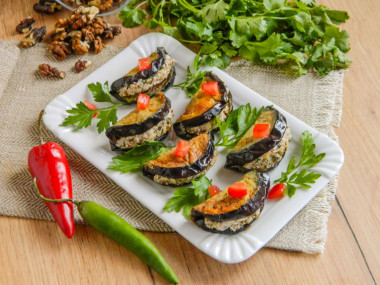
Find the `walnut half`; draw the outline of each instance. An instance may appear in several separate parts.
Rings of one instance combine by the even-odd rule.
[[[39,67],[40,71],[41,69],[41,74],[45,77],[57,77],[62,79],[65,78],[66,74],[64,71],[61,71],[56,68],[51,66],[48,64],[40,64]]]
[[[16,31],[21,34],[24,34],[30,32],[32,28],[32,25],[35,21],[36,20],[32,17],[28,16],[28,17],[21,21],[16,27]]]
[[[20,43],[22,47],[27,48],[34,46],[37,42],[41,42],[43,39],[46,33],[46,26],[43,26],[39,28],[34,28]]]

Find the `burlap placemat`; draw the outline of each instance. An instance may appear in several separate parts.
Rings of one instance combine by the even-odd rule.
[[[37,127],[38,114],[54,97],[64,92],[119,52],[122,48],[108,46],[98,55],[73,56],[63,62],[56,61],[48,52],[45,44],[37,44],[34,48],[20,50],[14,42],[0,41],[0,107],[0,140],[2,148],[0,155],[0,215],[47,220],[52,219],[43,202],[36,197],[32,189],[32,181],[27,166],[27,155],[30,149],[39,143]],[[244,61],[240,61],[233,64],[226,70],[229,74],[312,126],[336,139],[332,126],[339,126],[341,113],[342,89],[344,72],[335,71],[324,77],[311,73],[298,78],[290,76],[278,70],[266,67],[255,67]],[[135,227],[141,230],[165,232],[172,232],[171,228],[71,149],[60,142],[64,147],[72,170],[74,195],[77,200],[93,200],[115,212]],[[334,197],[337,185],[335,179],[310,202],[267,246],[281,249],[301,251],[309,253],[319,253],[323,251],[327,233],[327,222],[330,211],[330,202]],[[44,78],[37,71],[39,63],[48,63],[68,73],[64,80]],[[74,71],[73,66],[78,58],[91,60],[93,64],[86,70],[79,74]],[[55,137],[45,128],[43,134],[46,141],[58,141]],[[77,212],[75,212],[75,221],[82,222]]]

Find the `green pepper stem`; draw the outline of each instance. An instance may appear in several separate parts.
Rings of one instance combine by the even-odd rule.
[[[40,142],[41,145],[45,143],[42,137],[42,117],[44,113],[44,110],[42,110],[39,115],[38,120],[38,127]]]
[[[33,181],[34,181],[34,186],[36,194],[43,200],[47,202],[60,203],[67,202],[71,202],[76,205],[78,206],[79,205],[79,201],[76,201],[72,199],[66,198],[68,199],[51,199],[44,196],[40,193],[37,183],[37,177],[35,177]]]

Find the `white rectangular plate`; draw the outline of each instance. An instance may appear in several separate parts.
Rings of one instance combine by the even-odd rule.
[[[200,250],[221,262],[230,263],[236,263],[244,261],[253,255],[269,241],[327,184],[329,180],[335,176],[343,164],[343,153],[339,146],[327,136],[318,132],[217,68],[209,68],[223,80],[230,89],[235,107],[247,103],[257,107],[273,105],[285,116],[291,128],[293,139],[286,155],[278,167],[269,173],[272,179],[280,177],[280,173],[285,170],[291,157],[295,152],[300,153],[301,143],[301,133],[306,130],[313,134],[316,144],[316,153],[326,152],[326,157],[313,169],[323,175],[308,191],[299,191],[291,198],[285,197],[279,201],[267,201],[261,216],[248,230],[232,236],[211,233],[204,231],[178,213],[168,213],[163,211],[164,205],[173,194],[174,188],[159,185],[137,173],[123,174],[106,169],[115,155],[110,149],[108,140],[104,134],[98,134],[95,124],[88,128],[74,132],[72,128],[60,126],[66,116],[66,110],[74,107],[80,101],[93,99],[87,87],[88,83],[103,82],[107,81],[111,83],[125,74],[137,64],[137,59],[146,57],[158,47],[164,47],[167,51],[176,61],[177,74],[175,84],[183,82],[186,76],[186,67],[192,65],[195,54],[173,38],[160,33],[151,33],[142,36],[133,42],[116,56],[66,92],[56,97],[45,109],[44,122],[49,129],[60,139],[72,148],[144,205]],[[206,175],[217,185],[222,189],[240,179],[242,175],[223,168],[225,157],[219,150],[218,160]],[[183,91],[177,88],[171,88],[165,93],[171,100],[176,119],[184,111],[189,100]],[[118,112],[119,119],[136,107],[132,105],[123,107]]]

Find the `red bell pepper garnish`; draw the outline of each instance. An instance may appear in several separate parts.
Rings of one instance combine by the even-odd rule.
[[[268,199],[282,198],[284,196],[284,192],[286,188],[286,184],[280,183],[281,184],[276,184],[270,191],[268,195]]]
[[[270,132],[269,131],[269,124],[256,124],[253,129],[253,137],[257,139],[259,138],[263,138],[269,136]]]
[[[208,191],[210,195],[210,197],[212,197],[219,193],[221,192],[219,191],[221,191],[219,187],[215,185],[211,185],[208,189]]]
[[[44,143],[41,136],[41,122],[43,111],[39,115],[39,126],[41,145],[35,147],[31,149],[28,155],[28,165],[32,177],[37,179],[37,185],[41,194],[50,199],[72,199],[72,183],[70,170],[66,156],[62,147],[56,143],[51,142]],[[73,237],[74,231],[73,202],[54,203],[50,202],[45,202],[55,220],[65,235],[69,238]]]
[[[174,152],[174,155],[180,158],[182,158],[186,156],[189,150],[189,145],[187,141],[183,140],[179,140],[179,141],[176,148]]]
[[[139,59],[138,62],[139,71],[143,71],[143,70],[151,68],[151,64],[149,60],[149,58],[141,58],[143,59]]]
[[[211,81],[213,82],[202,83],[201,87],[205,94],[208,95],[214,96],[215,95],[220,94],[220,92],[218,82],[214,81]]]
[[[83,103],[85,104],[88,109],[93,110],[97,110],[98,108],[96,105],[92,103],[87,100],[86,99]],[[98,114],[98,112],[96,112],[93,116],[94,119]]]
[[[142,110],[148,107],[150,99],[151,98],[147,95],[143,94],[139,94],[137,101],[137,110]]]
[[[247,185],[244,183],[235,183],[230,186],[229,186],[228,190],[228,194],[233,197],[238,198],[245,197],[243,196],[247,195]]]

